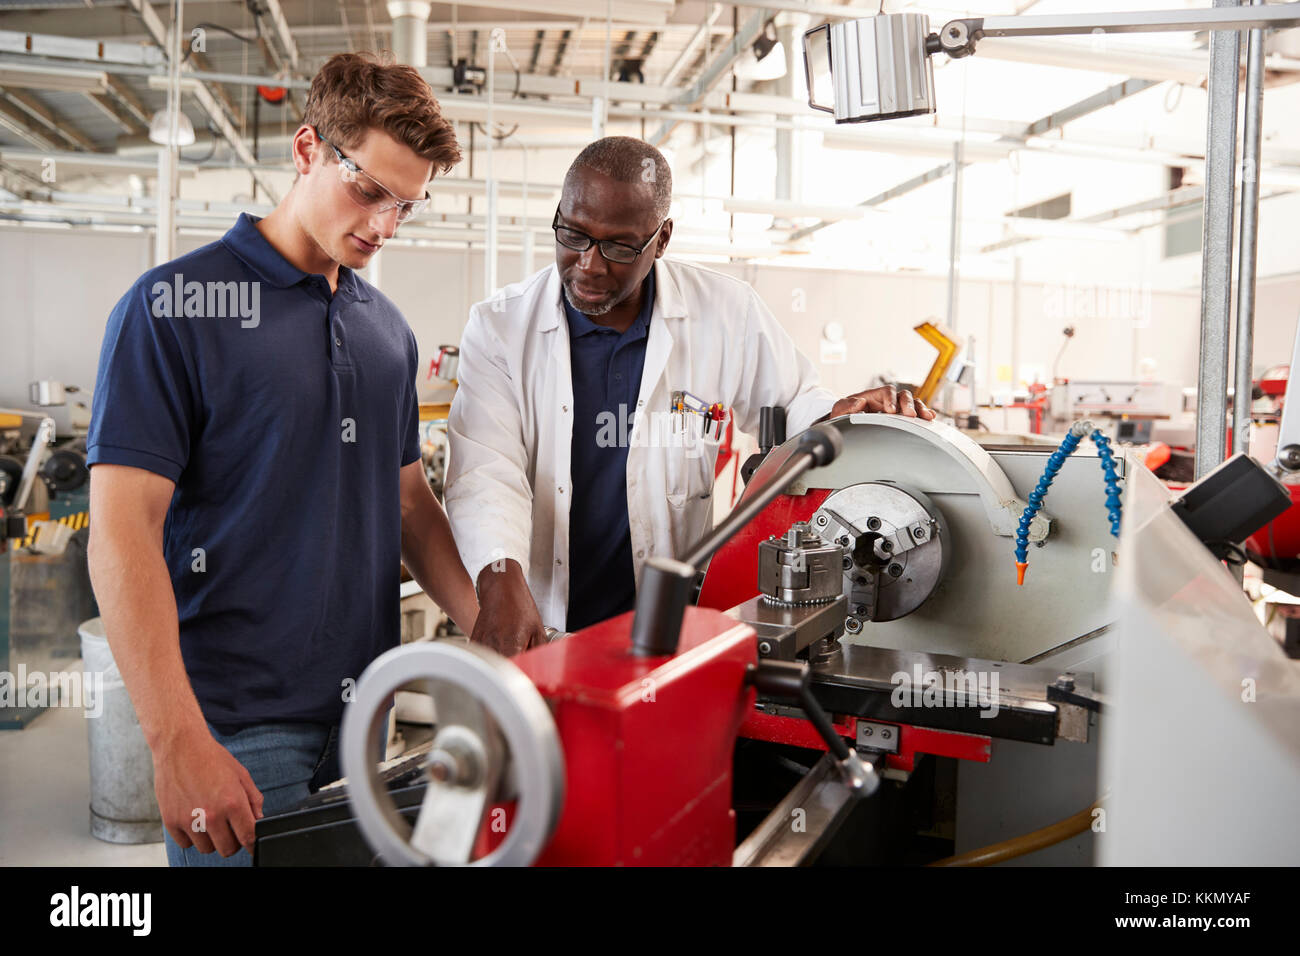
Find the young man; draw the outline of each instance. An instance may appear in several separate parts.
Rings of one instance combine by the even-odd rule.
[[[568,170],[555,218],[556,263],[472,310],[461,348],[458,389],[448,423],[451,443],[446,490],[447,511],[483,606],[472,638],[509,655],[543,641],[543,624],[573,631],[633,608],[640,568],[651,555],[676,557],[709,528],[718,434],[700,440],[703,421],[671,413],[678,393],[732,410],[737,428],[756,435],[762,406],[784,406],[790,436],[827,417],[874,410],[932,419],[934,414],[908,393],[884,387],[840,399],[818,385],[815,371],[748,284],[703,268],[663,258],[671,236],[671,173],[662,153],[638,139],[610,136],[585,148]]]
[[[135,283],[109,317],[97,377],[88,445],[94,525],[89,544],[92,579],[112,649],[153,755],[156,788],[171,865],[250,865],[256,817],[291,807],[337,773],[335,738],[345,699],[369,661],[399,642],[399,560],[463,629],[473,629],[478,606],[445,517],[425,478],[418,444],[417,341],[393,303],[357,275],[407,218],[426,204],[428,181],[460,160],[459,146],[427,83],[412,69],[346,53],[331,59],[314,78],[302,124],[291,143],[298,179],[265,220],[244,215],[221,240],[148,272]]]

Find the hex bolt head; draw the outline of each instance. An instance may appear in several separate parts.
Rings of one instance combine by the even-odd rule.
[[[881,526],[881,522],[879,518],[874,516],[872,516],[867,519],[867,528],[873,531],[878,530]]]
[[[891,739],[891,733],[890,729],[886,728],[881,730],[881,737],[886,740]]]
[[[760,654],[765,656],[770,654],[772,649],[770,643],[766,641],[759,642],[758,649]]]
[[[854,615],[865,616],[867,609],[865,605],[858,604],[854,608]]]
[[[842,566],[845,571],[849,570],[853,567],[853,562],[851,558],[847,556],[842,559]]]
[[[874,732],[873,728],[869,726],[865,726],[863,730],[863,736],[872,736]]]
[[[901,576],[904,571],[900,563],[894,563],[888,566],[888,572],[891,576],[896,578]]]
[[[890,541],[886,540],[882,540],[880,543],[881,550],[887,553],[891,553],[893,549],[893,545]]]
[[[915,540],[922,541],[926,539],[927,535],[927,529],[923,526],[918,526],[912,530],[912,535]]]
[[[849,546],[849,539],[847,535],[841,535],[837,540],[837,542],[840,546],[845,547]]]
[[[426,765],[427,772],[432,779],[440,783],[448,783],[454,781],[458,774],[458,770],[454,756],[446,751],[440,750],[429,755]]]
[[[1059,675],[1055,682],[1056,686],[1062,690],[1071,691],[1075,688],[1075,683],[1074,676],[1069,673]]]

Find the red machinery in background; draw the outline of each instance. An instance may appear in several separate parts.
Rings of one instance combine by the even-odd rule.
[[[1289,483],[1287,487],[1291,494],[1293,505],[1289,510],[1248,538],[1245,545],[1248,558],[1266,570],[1291,574],[1300,572],[1300,484]],[[1270,424],[1277,423],[1279,430],[1275,441],[1256,440],[1252,445],[1251,455],[1267,465],[1281,459],[1286,405],[1286,397],[1290,366],[1280,365],[1267,369],[1256,383],[1260,396],[1272,399],[1276,407],[1262,421]],[[1276,585],[1290,591],[1296,587],[1296,581],[1288,580]]]

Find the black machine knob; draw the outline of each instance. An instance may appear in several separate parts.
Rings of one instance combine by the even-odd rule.
[[[767,455],[772,449],[786,442],[786,409],[781,406],[763,406],[760,410],[759,442],[760,450],[748,458],[741,466],[741,478],[746,485]]]
[[[42,467],[42,474],[51,489],[60,492],[70,492],[86,484],[89,474],[83,454],[71,449],[63,448],[53,451]]]

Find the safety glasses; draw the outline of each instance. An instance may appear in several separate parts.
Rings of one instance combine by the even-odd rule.
[[[316,137],[333,150],[338,160],[339,176],[345,192],[356,205],[373,214],[381,214],[396,208],[398,212],[397,223],[404,223],[425,209],[431,200],[427,193],[423,198],[414,200],[403,200],[381,183],[365,172],[352,160],[344,155],[339,148],[324,138],[314,126]]]

